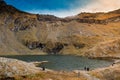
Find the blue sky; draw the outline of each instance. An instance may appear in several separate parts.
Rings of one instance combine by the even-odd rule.
[[[118,4],[120,1],[120,0],[108,0],[110,1],[106,0],[5,0],[8,4],[12,5],[21,10],[32,13],[41,14],[49,14],[54,15],[60,17],[72,16],[77,14],[81,12],[92,12],[103,11],[107,11],[115,9],[120,8],[120,5]]]
[[[43,9],[49,10],[53,10],[68,9],[78,7],[83,6],[88,3],[90,3],[88,2],[92,0],[5,0],[7,3],[13,5],[18,8],[22,10],[27,10],[36,9],[45,10]]]

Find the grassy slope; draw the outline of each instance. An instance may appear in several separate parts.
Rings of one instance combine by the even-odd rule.
[[[116,39],[120,37],[120,31],[119,33],[120,27],[120,22],[118,21],[109,22],[106,24],[102,24],[90,23],[89,24],[89,20],[93,19],[96,20],[104,20],[118,16],[116,17],[119,17],[120,16],[119,11],[120,10],[107,13],[83,13],[73,17],[66,18],[62,20],[61,20],[56,19],[55,21],[53,16],[42,16],[44,17],[40,16],[40,18],[45,19],[47,19],[47,20],[41,21],[39,21],[37,15],[33,14],[30,14],[19,11],[14,8],[10,6],[6,5],[6,7],[2,8],[0,6],[0,9],[2,9],[3,13],[0,14],[0,37],[1,35],[0,42],[1,40],[0,47],[0,54],[28,54],[26,53],[32,54],[36,54],[36,53],[40,54],[44,54],[43,50],[44,51],[50,51],[54,48],[57,47],[57,43],[58,43],[64,46],[58,53],[65,54],[85,55],[86,55],[86,51],[89,56],[89,50],[93,49],[93,47],[99,45],[100,43],[105,41],[107,45],[107,41],[111,40],[115,38]],[[25,45],[35,43],[33,42],[42,43],[46,45],[46,46],[44,49],[40,50],[39,48],[35,47],[35,48],[31,50]],[[88,22],[84,23],[78,21],[75,19],[87,19],[88,21]],[[15,27],[19,28],[20,29],[16,31],[12,30],[16,28]],[[49,19],[48,18],[52,21],[47,21]],[[116,53],[114,50],[113,51],[113,53]],[[98,55],[96,54],[100,55],[97,53],[94,54]],[[66,19],[67,21],[67,22],[65,21]],[[93,50],[91,51],[96,51],[94,50]]]

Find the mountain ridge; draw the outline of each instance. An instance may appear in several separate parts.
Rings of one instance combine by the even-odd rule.
[[[61,54],[66,55],[66,54],[87,56],[93,53],[89,52],[90,48],[91,49],[102,42],[112,40],[110,39],[117,38],[117,40],[120,36],[120,31],[119,33],[120,27],[120,9],[106,13],[82,13],[72,17],[60,18],[57,17],[53,15],[48,15],[32,14],[25,12],[19,10],[12,6],[8,5],[2,0],[0,2],[0,28],[0,53],[1,55],[5,54],[10,55],[14,54],[18,55],[22,55],[33,54],[31,55],[38,54]],[[94,54],[97,55],[97,53]],[[115,56],[116,57],[119,55]]]

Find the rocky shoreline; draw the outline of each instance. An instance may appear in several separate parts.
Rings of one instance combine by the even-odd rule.
[[[30,63],[29,63],[15,59],[6,58],[2,57],[0,57],[0,76],[5,77],[13,77],[17,75],[21,76],[33,74],[38,73],[40,70],[40,68],[37,68],[34,64]]]
[[[29,80],[26,78],[29,78],[24,76],[34,75],[34,79],[35,80],[49,80],[47,79],[35,79],[35,78],[39,77],[38,78],[41,76],[39,75],[40,76],[36,76],[36,74],[43,74],[48,75],[49,73],[49,76],[45,78],[48,78],[52,76],[54,76],[50,74],[55,74],[53,75],[59,74],[62,78],[64,74],[65,75],[68,76],[77,75],[72,77],[76,78],[80,77],[79,78],[78,80],[119,80],[120,78],[120,68],[119,70],[120,64],[120,60],[115,60],[115,62],[111,65],[108,67],[103,68],[99,68],[92,70],[89,71],[75,70],[71,72],[61,71],[55,71],[46,69],[45,71],[41,70],[43,69],[39,67],[36,67],[36,61],[34,65],[34,62],[28,63],[20,60],[7,58],[1,57],[0,58],[0,79],[5,80],[7,79],[5,78],[14,78],[14,79],[11,80],[18,80],[16,79],[15,79],[16,76],[23,77],[21,78],[25,77],[25,79],[19,79],[22,80]],[[67,80],[69,79],[59,79],[58,80]],[[56,77],[56,79],[50,79],[52,80],[56,80],[58,79]],[[75,80],[77,79],[72,79]]]

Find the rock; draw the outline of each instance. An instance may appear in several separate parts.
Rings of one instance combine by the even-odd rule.
[[[34,62],[29,62],[32,64],[36,66],[36,67],[42,65],[40,64],[48,63],[48,61],[42,61],[40,62],[36,61]]]
[[[59,21],[61,19],[53,15],[40,15],[38,14],[36,15],[38,20],[41,21],[52,21],[50,22],[55,21]]]
[[[120,60],[115,60],[113,64],[120,64]]]
[[[36,65],[22,61],[16,59],[12,59],[0,57],[0,76],[4,77],[8,77],[21,76],[33,74],[38,73],[40,70],[41,69],[34,66]]]

